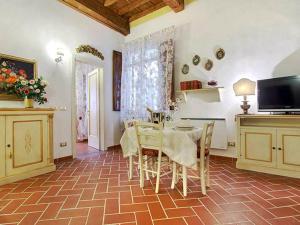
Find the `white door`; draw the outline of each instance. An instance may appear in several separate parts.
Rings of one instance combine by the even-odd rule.
[[[100,144],[101,137],[100,132],[101,128],[100,123],[101,123],[100,118],[100,86],[101,79],[100,81],[101,70],[99,69],[95,69],[95,70],[89,73],[88,76],[88,107],[88,145],[92,147],[100,150],[101,145]]]

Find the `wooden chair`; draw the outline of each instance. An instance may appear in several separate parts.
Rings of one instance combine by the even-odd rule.
[[[157,124],[145,122],[135,122],[135,126],[137,137],[138,143],[140,175],[140,187],[143,188],[144,186],[144,171],[149,172],[156,175],[156,185],[155,192],[158,193],[159,189],[160,178],[166,174],[161,175],[161,171],[163,142],[163,124],[161,123]],[[158,159],[156,161],[157,165],[154,167],[152,164],[152,170],[149,169],[147,164],[145,164],[148,160],[152,160],[154,158]],[[145,154],[149,158],[144,158]]]
[[[131,180],[133,176],[133,170],[134,160],[134,156],[130,156],[129,159],[129,169],[128,174],[129,180]],[[131,127],[134,127],[134,123],[139,121],[137,120],[133,120],[135,119],[131,120],[124,121],[125,130],[126,130]],[[135,155],[138,156],[138,155],[139,154]]]
[[[172,183],[171,188],[174,189],[177,178],[178,175],[182,176],[183,182],[183,195],[187,197],[187,177],[196,178],[200,178],[201,184],[201,190],[203,195],[206,195],[206,187],[210,186],[209,164],[210,156],[210,150],[213,131],[215,122],[214,121],[209,123],[204,124],[202,132],[201,138],[197,145],[197,160],[199,173],[199,177],[191,176],[187,176],[187,171],[185,166],[182,166],[182,170],[181,174],[176,174],[178,173],[177,168],[177,166],[175,162],[173,162],[173,170]]]

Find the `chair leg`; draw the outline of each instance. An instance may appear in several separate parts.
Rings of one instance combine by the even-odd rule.
[[[161,162],[162,152],[160,151],[158,156],[157,171],[157,175],[156,173],[157,177],[156,180],[156,184],[155,193],[158,193],[159,191],[160,174],[161,168]]]
[[[140,187],[143,188],[144,186],[144,171],[143,160],[142,151],[139,151],[139,165],[140,171],[139,169],[140,175]]]
[[[205,179],[205,175],[204,168],[202,168],[200,172],[201,187],[202,194],[205,195],[206,195],[206,188]]]
[[[205,165],[206,171],[205,176],[206,180],[205,178],[206,187],[210,187],[210,178],[209,163],[209,159],[210,161],[209,154],[206,158]]]
[[[187,170],[185,166],[182,166],[182,171],[183,185],[183,194],[186,198],[187,194]]]
[[[154,157],[152,157],[151,162],[151,167],[152,171],[156,171],[156,162],[154,161],[156,161]],[[153,172],[152,173],[152,178],[154,178],[156,174]]]
[[[172,172],[172,181],[171,188],[174,189],[175,187],[177,175],[176,166],[176,162],[173,161]]]
[[[143,156],[145,157],[145,166],[146,170],[150,169],[148,167],[148,157],[147,156]],[[149,180],[149,172],[147,171],[145,171],[146,175],[146,180]]]
[[[133,156],[129,156],[129,180],[131,180],[133,175]]]

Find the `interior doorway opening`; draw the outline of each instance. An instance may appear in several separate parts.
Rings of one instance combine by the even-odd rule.
[[[73,119],[73,126],[75,131],[73,133],[73,157],[83,157],[90,154],[99,152],[103,148],[104,144],[103,128],[104,118],[103,114],[104,108],[102,99],[104,99],[103,93],[103,69],[98,65],[88,62],[90,61],[80,60],[75,57],[74,70],[74,97],[73,112],[74,110]]]

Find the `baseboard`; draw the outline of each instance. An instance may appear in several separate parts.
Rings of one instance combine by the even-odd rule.
[[[107,150],[117,150],[121,149],[121,145],[120,144],[116,145],[107,147]]]
[[[54,163],[56,164],[67,161],[72,161],[73,159],[73,155],[69,155],[71,156],[67,156],[59,158],[54,159]]]
[[[231,162],[236,163],[237,159],[237,158],[226,156],[214,155],[210,155],[210,158],[213,159],[227,161],[233,161]]]
[[[226,149],[223,149],[211,148],[210,153],[210,155],[222,156],[232,158],[237,158],[237,154],[235,149],[234,148],[230,148],[230,147]]]

